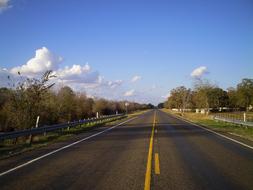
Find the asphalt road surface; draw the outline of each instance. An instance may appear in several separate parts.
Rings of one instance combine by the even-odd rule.
[[[26,153],[0,161],[0,189],[48,189],[85,189],[89,190],[100,189],[130,190],[153,189],[180,190],[187,189],[209,189],[230,190],[235,189],[239,190],[248,189],[253,189],[253,150],[193,125],[158,110],[152,110],[132,120],[108,130],[108,128],[100,128],[83,134],[70,141],[55,144],[48,147]],[[71,144],[70,147],[60,148]],[[77,142],[75,145],[70,143]]]

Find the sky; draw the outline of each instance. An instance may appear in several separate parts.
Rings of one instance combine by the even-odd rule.
[[[53,70],[57,77],[57,85],[68,85],[76,91],[83,92],[92,97],[102,97],[114,100],[126,100],[156,104],[165,100],[171,89],[181,85],[192,87],[195,78],[205,78],[225,89],[231,86],[235,86],[244,78],[253,78],[253,0],[77,0],[73,1],[65,0],[0,0],[0,87],[8,85],[7,76],[11,76],[14,81],[18,80],[17,71],[26,77],[39,77],[47,70]]]

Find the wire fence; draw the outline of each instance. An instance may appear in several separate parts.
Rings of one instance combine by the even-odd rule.
[[[222,113],[217,113],[213,114],[213,118],[216,120],[218,120],[231,123],[242,125],[249,126],[253,126],[253,113],[251,112],[231,112],[227,113],[226,112]]]
[[[229,119],[235,120],[239,120],[247,122],[253,122],[253,113],[251,112],[226,112],[222,113],[216,113],[213,115]]]

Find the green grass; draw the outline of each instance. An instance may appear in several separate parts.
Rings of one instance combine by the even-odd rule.
[[[253,141],[253,128],[251,127],[247,127],[239,125],[237,125],[225,122],[213,120],[212,117],[204,114],[190,113],[179,113],[173,112],[167,109],[163,109],[164,112],[175,114],[181,117],[185,117],[184,118],[197,124],[203,125],[218,132],[227,133],[242,137],[243,138]]]
[[[244,118],[244,112],[224,112],[220,113],[215,113],[211,115],[217,115],[225,118],[232,119],[242,120],[243,122]],[[251,112],[246,112],[246,120],[249,122],[253,122],[253,113]]]

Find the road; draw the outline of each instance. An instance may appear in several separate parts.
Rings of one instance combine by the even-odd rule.
[[[132,190],[149,189],[170,189],[174,190],[193,189],[218,189],[223,190],[242,189],[253,189],[253,150],[193,125],[158,110],[152,110],[110,130],[104,132],[105,128],[98,129],[81,135],[75,140],[71,142],[66,142],[13,157],[7,160],[0,161],[0,174],[21,164],[26,163],[26,165],[15,170],[0,176],[0,189],[7,189],[86,189],[90,190],[99,189]],[[81,139],[86,139],[47,156],[29,163],[30,160],[33,160],[48,152],[50,152]],[[97,133],[97,136],[88,137]]]

